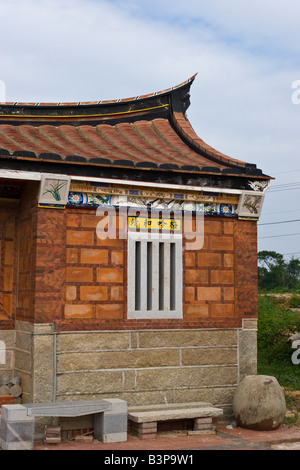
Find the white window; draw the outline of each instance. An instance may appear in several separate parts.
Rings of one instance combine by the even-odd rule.
[[[133,234],[129,232],[128,237],[128,319],[182,318],[182,235],[172,234],[168,235],[162,234],[138,233]]]

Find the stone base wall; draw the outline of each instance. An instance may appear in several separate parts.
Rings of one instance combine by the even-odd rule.
[[[22,399],[22,403],[30,403],[32,400],[32,382],[31,378],[32,370],[32,334],[34,327],[32,323],[21,321],[16,321],[16,326],[15,333],[16,337],[15,344],[15,374],[21,377],[22,384],[23,390]]]
[[[256,320],[246,319],[243,323],[243,329],[164,330],[65,332],[54,332],[51,325],[35,325],[32,334],[32,363],[31,390],[27,392],[34,402],[55,400],[59,401],[85,399],[121,398],[127,401],[129,406],[148,404],[205,401],[222,407],[230,413],[234,391],[239,381],[246,375],[256,374]]]

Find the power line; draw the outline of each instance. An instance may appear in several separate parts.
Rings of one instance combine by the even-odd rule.
[[[270,188],[268,191],[268,193],[282,192],[292,190],[296,190],[300,189],[300,186],[292,187],[289,186],[291,185],[288,185],[289,187],[286,188],[284,187],[273,189]]]
[[[290,190],[299,189],[300,187],[300,182],[296,182],[292,183],[288,183],[280,184],[272,186],[268,189],[268,193],[273,192],[280,192]]]
[[[293,220],[281,221],[266,223],[256,224],[260,226],[265,225],[270,225],[279,224],[286,223],[295,222],[299,222],[300,220],[300,219],[295,219]]]
[[[298,235],[300,235],[300,233],[292,233],[292,234],[276,235],[268,236],[258,237],[259,239],[266,238],[284,237]]]
[[[271,172],[274,174],[282,174],[294,172],[300,171],[300,169],[295,169],[293,170],[289,170],[281,172]]]
[[[294,213],[297,209],[290,209],[292,210],[279,211],[275,211],[264,213],[261,215],[265,216],[273,214],[287,213],[292,212]]]
[[[297,182],[291,182],[279,184],[276,184],[270,187],[270,189],[276,188],[289,185],[292,184],[290,185],[295,185],[300,184],[300,181],[295,181]]]

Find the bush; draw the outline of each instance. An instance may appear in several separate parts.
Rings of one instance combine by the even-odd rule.
[[[300,390],[300,364],[296,365],[292,363],[291,357],[294,351],[291,347],[291,343],[288,340],[291,335],[296,332],[300,332],[300,318],[292,312],[285,309],[274,304],[270,298],[266,296],[261,296],[258,300],[259,311],[258,316],[258,332],[257,336],[258,354],[258,373],[262,374],[275,376],[281,385]]]
[[[300,296],[295,294],[293,295],[292,296],[290,300],[289,307],[292,308],[300,308]]]
[[[258,345],[260,349],[264,349],[267,356],[272,360],[278,359],[281,360],[291,356],[291,346],[288,339],[292,334],[300,331],[300,319],[295,316],[293,312],[288,311],[274,304],[272,300],[266,296],[259,297],[258,306],[259,304],[258,329]]]

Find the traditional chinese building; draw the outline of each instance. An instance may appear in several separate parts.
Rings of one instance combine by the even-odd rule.
[[[186,116],[193,77],[177,87],[152,94],[111,101],[68,103],[6,103],[0,105],[0,219],[1,223],[0,338],[5,346],[5,358],[0,365],[0,372],[22,377],[23,403],[32,402],[118,397],[127,400],[129,405],[201,401],[208,401],[225,409],[231,406],[233,393],[241,378],[256,371],[257,285],[257,224],[269,178],[253,164],[233,159],[212,148],[197,136]]]

